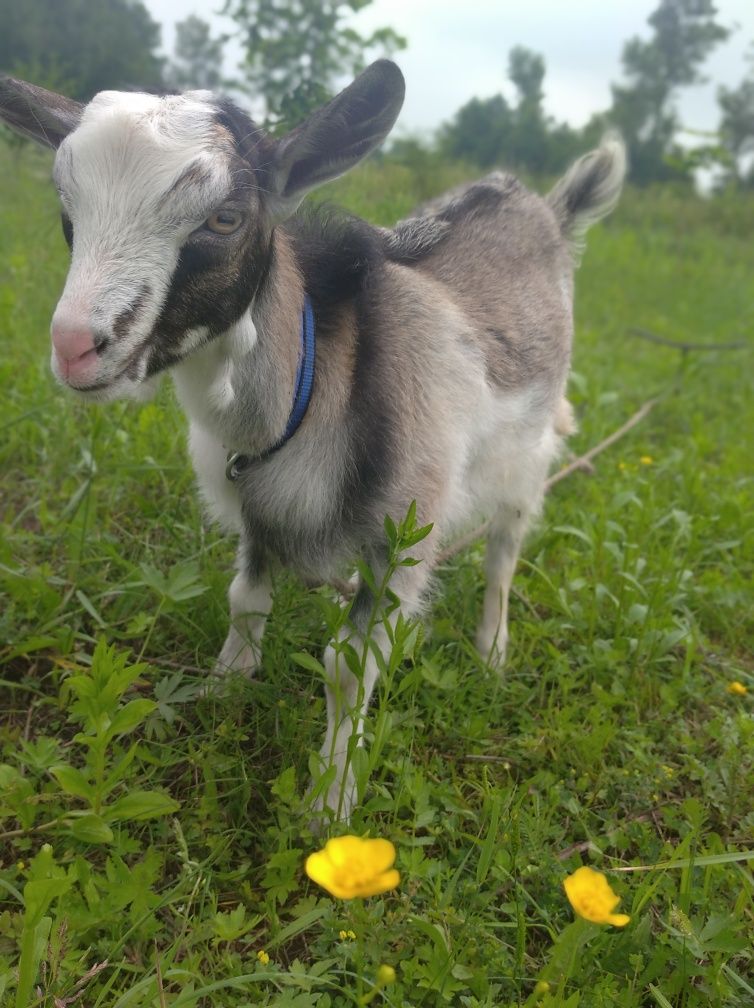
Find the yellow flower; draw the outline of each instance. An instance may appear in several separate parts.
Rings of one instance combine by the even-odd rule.
[[[613,892],[605,876],[600,872],[588,866],[582,866],[564,880],[564,886],[567,897],[577,915],[594,923],[611,924],[620,927],[625,926],[630,920],[629,915],[613,913],[621,899]]]
[[[748,692],[748,687],[739,681],[732,681],[727,687],[727,692],[733,695],[740,696],[745,696]]]
[[[396,854],[393,844],[386,839],[364,839],[354,836],[342,836],[328,841],[323,849],[312,854],[306,860],[305,869],[308,877],[337,898],[346,899],[378,895],[396,887],[400,881],[399,872],[392,867]]]
[[[268,965],[270,961],[270,956],[266,951],[262,949],[257,952],[257,958],[262,965]]]
[[[396,982],[396,972],[394,968],[388,965],[384,964],[378,968],[377,975],[377,983],[383,987]]]
[[[369,1005],[378,992],[382,990],[384,987],[396,982],[396,973],[393,967],[383,964],[378,969],[375,983],[371,991],[361,997],[358,1003],[361,1005]]]
[[[653,464],[653,458],[648,455],[642,455],[639,460],[642,465],[649,465]]]

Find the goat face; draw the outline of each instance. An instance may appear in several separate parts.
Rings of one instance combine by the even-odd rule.
[[[85,108],[79,125],[59,144],[53,173],[63,207],[63,227],[73,252],[68,277],[52,321],[52,370],[59,380],[88,398],[107,399],[137,395],[143,383],[231,325],[247,309],[266,262],[271,227],[258,195],[260,185],[253,167],[239,155],[236,139],[224,123],[222,109],[203,93],[164,97],[102,92]]]
[[[273,226],[294,211],[307,191],[345,171],[376,147],[391,129],[403,101],[404,85],[399,69],[388,61],[377,61],[330,103],[280,140],[273,140],[230,103],[215,99],[208,91],[165,96],[102,91],[86,106],[13,78],[0,78],[0,118],[14,129],[57,150],[53,172],[63,207],[63,229],[72,251],[69,275],[52,321],[52,371],[61,382],[88,398],[103,400],[138,396],[151,378],[229,328],[247,310],[268,267]]]

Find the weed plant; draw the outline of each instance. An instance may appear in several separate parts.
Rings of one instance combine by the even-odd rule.
[[[368,1003],[398,1006],[481,1006],[735,1008],[754,1005],[752,878],[754,819],[752,429],[754,201],[733,195],[707,202],[673,190],[629,192],[612,218],[592,233],[577,281],[577,333],[571,394],[581,426],[570,447],[579,454],[619,426],[647,397],[662,396],[650,416],[594,464],[556,485],[528,542],[514,583],[509,664],[502,679],[485,666],[471,643],[482,594],[481,543],[456,556],[439,571],[432,612],[424,625],[401,625],[367,722],[367,747],[353,754],[362,801],[349,830],[392,840],[402,881],[394,893],[348,902],[333,899],[306,879],[303,861],[321,842],[310,833],[308,783],[325,720],[319,657],[340,616],[330,591],[306,591],[289,576],[278,575],[260,675],[206,696],[207,673],[227,629],[225,594],[234,547],[203,521],[186,455],[184,424],[167,381],[154,402],[90,408],[55,388],[48,369],[48,327],[67,267],[47,158],[30,149],[0,149],[0,377],[3,393],[0,427],[0,1004],[54,1008],[243,1008],[333,1008]],[[439,165],[430,178],[398,165],[370,163],[331,189],[331,196],[380,225],[406,215],[415,202],[460,180],[462,168]],[[605,871],[631,921],[624,929],[575,921],[561,884],[582,863]],[[683,342],[747,342],[745,349],[683,352],[641,341],[634,327]],[[394,556],[411,534],[394,514]]]

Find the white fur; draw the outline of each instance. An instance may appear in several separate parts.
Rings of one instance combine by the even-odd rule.
[[[150,291],[127,338],[118,341],[101,360],[96,381],[109,386],[88,396],[103,401],[137,396],[141,379],[133,380],[121,373],[153,328],[167,294],[182,244],[223,198],[231,182],[206,92],[168,97],[102,91],[85,108],[79,127],[62,142],[55,161],[54,176],[64,207],[74,226],[74,245],[68,277],[53,320],[55,324],[72,317],[80,327],[109,329],[120,313],[128,310],[141,291]],[[166,197],[171,186],[192,162],[209,170],[209,181]],[[138,363],[142,379],[147,367],[146,350]]]

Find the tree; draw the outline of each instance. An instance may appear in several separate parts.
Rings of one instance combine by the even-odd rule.
[[[330,96],[341,76],[357,74],[370,58],[390,54],[406,46],[405,40],[391,28],[378,29],[369,35],[363,35],[346,23],[349,12],[354,13],[368,6],[373,0],[290,0],[282,4],[277,0],[227,0],[223,12],[235,20],[246,39],[246,76],[250,90],[255,98],[264,98],[268,119],[289,125],[298,122]]]
[[[734,89],[721,87],[718,92],[718,99],[722,113],[720,128],[721,140],[730,160],[729,176],[736,181],[754,185],[754,158],[749,157],[754,154],[754,44],[747,57],[750,67],[749,75]]]
[[[548,124],[543,109],[543,83],[545,75],[545,62],[542,56],[522,46],[517,46],[510,50],[508,76],[517,89],[517,102],[513,118],[512,138],[507,155],[510,164],[519,168],[524,167],[536,173],[547,171],[549,166]]]
[[[457,112],[452,121],[441,128],[439,139],[441,150],[449,157],[470,161],[482,169],[502,165],[540,175],[558,173],[582,148],[580,133],[565,124],[555,124],[545,114],[543,104],[543,86],[545,74],[545,62],[543,56],[518,45],[509,52],[508,76],[516,88],[516,102],[512,106],[499,94],[485,99],[473,98]]]
[[[228,37],[223,35],[212,39],[210,25],[195,15],[191,15],[176,25],[176,38],[174,48],[174,57],[166,71],[166,81],[177,90],[198,89],[217,91],[229,86],[231,82],[226,81],[223,75],[223,47]]]
[[[152,20],[145,6],[137,0],[27,0],[22,4],[15,0],[0,0],[0,66],[3,71],[64,92],[78,99],[87,100],[100,90],[122,88],[159,89],[162,85],[162,60],[155,54],[160,42],[160,26]]]
[[[444,153],[449,157],[460,160],[467,160],[483,169],[489,168],[500,162],[512,134],[513,120],[511,110],[503,95],[499,94],[485,99],[473,98],[460,109],[449,124],[441,128],[440,145]]]
[[[678,88],[703,81],[700,68],[713,48],[729,36],[729,30],[715,21],[717,11],[712,0],[662,0],[648,20],[654,34],[648,41],[635,36],[624,45],[622,63],[627,81],[626,85],[612,85],[613,101],[610,119],[621,131],[628,144],[632,178],[639,184],[670,177],[677,172],[667,162],[678,126],[678,118],[674,103]]]

